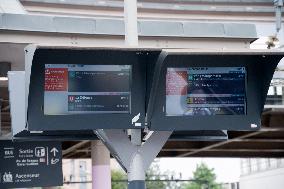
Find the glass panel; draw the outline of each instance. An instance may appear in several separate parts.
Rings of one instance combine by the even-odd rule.
[[[130,113],[130,95],[131,65],[94,65],[72,64],[45,64],[45,75],[44,110],[44,115],[58,115],[73,114],[108,113]]]
[[[241,115],[246,114],[246,71],[245,67],[188,67],[184,68],[167,68],[166,85],[166,116],[194,116],[217,115]]]

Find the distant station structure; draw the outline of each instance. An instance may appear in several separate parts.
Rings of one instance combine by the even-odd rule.
[[[206,50],[220,52],[244,52],[251,48],[263,50],[264,49],[283,50],[284,38],[281,15],[282,6],[281,1],[263,0],[237,0],[233,1],[215,0],[196,1],[176,0],[142,0],[137,2],[137,25],[138,41],[125,43],[125,28],[136,26],[124,24],[124,1],[120,0],[103,1],[43,0],[2,0],[0,4],[0,103],[1,110],[0,119],[0,129],[1,139],[9,139],[13,138],[11,127],[11,110],[12,104],[9,104],[9,94],[7,76],[7,71],[26,71],[25,64],[29,59],[28,52],[24,50],[27,45],[36,44],[44,48],[48,46],[67,47],[72,49],[105,48],[117,48],[126,49],[134,46],[139,49],[151,49],[152,54],[160,49],[168,49],[174,53],[174,49],[190,49],[194,51]],[[284,157],[284,108],[283,69],[280,62],[274,75],[263,112],[260,130],[243,131],[239,128],[238,131],[223,130],[214,131],[210,130],[180,131],[174,131],[159,153],[157,157]],[[55,128],[48,132],[33,132],[25,131],[17,137],[28,140],[27,135],[36,139],[63,139],[62,152],[63,158],[93,158],[94,173],[100,165],[108,167],[110,154],[99,141],[92,131],[75,132],[71,130],[66,132],[63,138]],[[130,130],[129,135],[142,137],[142,142],[148,139],[151,134],[147,129],[140,133]],[[116,113],[129,112],[128,101],[115,111]],[[121,72],[129,74],[130,67],[117,67]],[[178,108],[169,110],[169,114],[178,114]],[[52,69],[61,68],[67,64],[56,67],[45,64]],[[247,65],[239,66],[244,74]],[[29,127],[35,129],[34,125],[38,125],[37,119],[33,119],[35,124]],[[31,112],[36,113],[41,107],[37,107]],[[44,109],[44,111],[53,114],[52,110]],[[127,98],[127,90],[122,97]],[[63,110],[59,110],[58,114],[64,114]],[[103,152],[98,157],[98,150]],[[79,140],[73,141],[75,135]],[[241,113],[247,110],[238,109]],[[70,126],[74,123],[70,118]],[[138,127],[145,125],[137,123]],[[223,69],[222,73],[228,72]],[[32,81],[37,82],[35,77]],[[89,69],[99,69],[93,67]],[[159,103],[154,107],[159,107]],[[122,123],[117,119],[117,123]],[[141,143],[141,141],[131,141]]]

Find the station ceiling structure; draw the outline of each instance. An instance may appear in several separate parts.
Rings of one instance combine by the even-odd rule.
[[[216,18],[223,21],[226,20],[237,20],[241,17],[246,20],[250,20],[254,19],[254,14],[261,16],[263,21],[267,20],[270,15],[274,14],[275,10],[274,9],[272,0],[191,0],[193,1],[185,0],[138,0],[138,18],[146,19],[167,20],[186,19],[190,20],[207,18],[210,20],[216,20]],[[95,16],[103,18],[123,18],[123,0],[99,0],[101,1],[83,0],[79,1],[73,0],[64,0],[66,1],[58,0],[20,0],[26,10],[32,13],[37,14],[52,15],[63,12],[66,14],[73,15],[75,14],[83,16]],[[231,13],[225,17],[220,16],[224,13]],[[41,8],[45,6],[48,8],[43,9]],[[211,16],[208,15],[209,12]]]
[[[284,119],[284,110],[270,110],[265,111],[262,116],[263,126],[261,130],[256,132],[234,131],[228,131],[228,140],[220,141],[197,141],[186,139],[187,134],[183,132],[175,132],[172,137],[165,145],[157,157],[245,157],[284,157],[284,127],[283,123]],[[63,142],[63,158],[90,158],[90,141],[82,141],[78,142]]]

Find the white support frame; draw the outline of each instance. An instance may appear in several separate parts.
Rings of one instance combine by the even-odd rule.
[[[30,79],[32,62],[35,50],[36,50],[37,46],[35,45],[28,45],[25,49],[25,71],[9,71],[8,74],[8,83],[9,93],[10,105],[12,129],[12,135],[14,136],[19,133],[27,129],[27,117],[28,101],[29,91]]]
[[[138,46],[138,39],[137,14],[137,0],[124,0],[124,14],[125,32],[125,44],[128,46]]]
[[[26,129],[26,127],[25,129],[27,117],[26,106],[27,101],[25,91],[25,77],[26,75],[24,71],[10,71],[8,72],[9,92],[10,106],[11,116],[11,120],[12,130],[13,136],[21,132]]]

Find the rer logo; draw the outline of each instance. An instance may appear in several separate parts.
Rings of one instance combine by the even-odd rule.
[[[36,147],[35,150],[35,156],[38,157],[44,157],[45,155],[45,148],[43,147]]]

